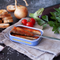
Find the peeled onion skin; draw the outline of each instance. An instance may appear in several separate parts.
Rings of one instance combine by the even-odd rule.
[[[28,15],[28,11],[26,7],[21,5],[19,6],[17,6],[15,11],[14,14],[16,18],[20,19],[26,17]]]

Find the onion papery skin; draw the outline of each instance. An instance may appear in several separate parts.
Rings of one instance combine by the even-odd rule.
[[[14,13],[15,17],[19,19],[26,17],[28,15],[28,11],[27,7],[20,5],[21,6],[17,6],[16,9]]]

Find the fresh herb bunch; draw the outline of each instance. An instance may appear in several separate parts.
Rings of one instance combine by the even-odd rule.
[[[47,15],[43,16],[42,17],[43,20],[47,20],[49,25],[54,28],[51,30],[55,32],[53,33],[60,33],[60,6],[59,8],[55,8],[56,11],[52,12],[50,12],[51,16],[50,18],[53,20],[48,20],[48,16]]]
[[[52,31],[54,31],[54,33],[60,33],[60,6],[59,8],[55,8],[56,11],[52,12],[50,12],[51,16],[51,18],[50,16],[51,20],[49,20],[47,15],[42,16],[42,19],[40,18],[44,10],[44,8],[40,8],[39,10],[34,13],[30,13],[29,16],[35,19],[40,26],[43,26],[44,29],[48,23],[51,27],[53,27]],[[39,17],[38,18],[38,16],[39,16]]]

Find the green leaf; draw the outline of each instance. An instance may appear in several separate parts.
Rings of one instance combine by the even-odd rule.
[[[50,12],[50,13],[54,18],[55,16],[54,12]]]
[[[60,21],[60,17],[56,17],[56,18],[58,21],[59,23]]]
[[[54,24],[52,31],[55,31],[57,28]]]
[[[60,30],[60,25],[58,28],[59,32]]]
[[[44,24],[43,27],[43,29],[48,25],[46,24]]]
[[[42,19],[48,22],[48,17],[49,16],[46,15],[42,16]]]
[[[53,12],[57,15],[55,16],[60,16],[60,13],[58,12]]]
[[[55,34],[60,32],[57,30],[54,31]]]
[[[52,27],[56,24],[52,21],[49,21],[48,24]]]
[[[49,13],[53,16],[49,17],[54,20],[58,20],[56,18],[56,12],[51,12]]]
[[[37,23],[42,26],[42,25],[46,23],[41,19],[36,21],[38,22]]]
[[[56,20],[56,18],[52,16],[51,18],[50,16],[51,19]]]
[[[58,27],[54,25],[53,29],[51,30],[55,32],[53,33],[59,33],[58,28]]]
[[[58,12],[60,12],[60,7],[58,8],[53,8]]]

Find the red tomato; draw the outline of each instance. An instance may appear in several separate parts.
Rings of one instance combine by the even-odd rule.
[[[33,27],[33,23],[32,22],[28,22],[27,21],[26,26]]]
[[[34,18],[30,18],[30,22],[33,22],[31,23],[35,24],[35,19]]]
[[[28,20],[24,19],[21,21],[23,25],[26,25],[27,21]]]

